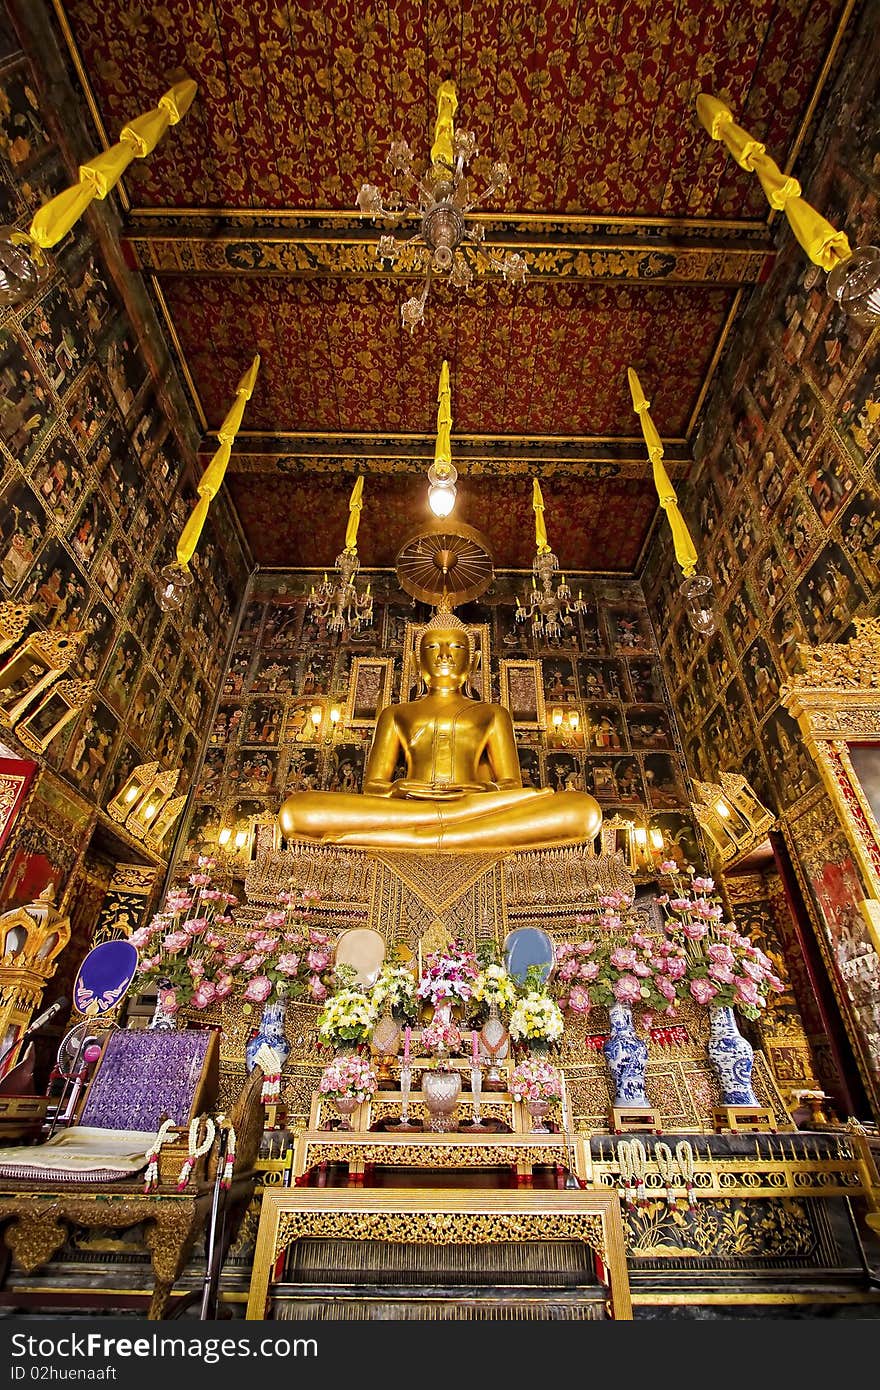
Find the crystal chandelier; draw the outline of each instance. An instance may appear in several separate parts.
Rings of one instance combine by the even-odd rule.
[[[483,247],[484,229],[478,222],[467,223],[466,217],[480,199],[471,197],[470,181],[464,170],[477,153],[476,141],[472,132],[454,130],[453,119],[458,105],[454,82],[445,81],[438,91],[436,124],[430,166],[420,178],[414,169],[412,150],[402,138],[394,139],[385,165],[399,185],[385,204],[381,191],[373,184],[363,183],[356,202],[362,216],[401,222],[419,219],[419,230],[411,237],[400,242],[391,234],[380,236],[376,255],[393,266],[402,257],[402,268],[424,267],[425,279],[420,293],[407,299],[401,307],[402,323],[411,332],[423,321],[432,275],[447,275],[454,289],[468,289],[475,275],[486,268],[501,273],[506,281],[517,283],[524,281],[529,267],[520,252],[495,253]],[[511,174],[506,163],[497,160],[491,167],[489,181],[481,196],[486,199],[505,187]],[[415,194],[406,192],[413,185]]]
[[[363,593],[358,593],[355,582],[360,566],[356,543],[362,501],[363,477],[358,477],[349,499],[349,517],[344,548],[335,559],[335,578],[330,579],[325,572],[322,584],[316,589],[312,587],[307,605],[317,620],[326,620],[329,632],[342,633],[348,628],[353,633],[371,624],[373,619],[373,602],[369,581]]]
[[[533,509],[535,513],[536,544],[537,548],[532,567],[533,571],[532,589],[528,600],[517,598],[516,621],[524,622],[531,618],[533,632],[537,638],[558,639],[562,634],[563,628],[572,626],[574,613],[585,612],[587,606],[580,595],[572,602],[571,590],[562,573],[558,585],[554,588],[553,577],[559,570],[559,562],[548,543],[543,515],[544,505],[539,482],[536,478],[533,483]]]

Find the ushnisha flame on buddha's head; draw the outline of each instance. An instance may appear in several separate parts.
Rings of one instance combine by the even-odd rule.
[[[469,698],[462,693],[470,670],[474,642],[466,625],[446,606],[439,607],[426,625],[419,643],[419,670],[428,690],[416,699],[387,707],[380,714],[365,773],[363,794],[308,791],[288,796],[279,813],[282,830],[288,838],[396,849],[499,851],[592,841],[601,826],[601,810],[592,796],[579,791],[554,792],[523,787],[511,715],[502,705]],[[394,781],[394,773],[401,755],[406,762],[406,775]]]

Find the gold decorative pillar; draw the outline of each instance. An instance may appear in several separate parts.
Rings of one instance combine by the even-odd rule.
[[[46,983],[55,973],[58,957],[69,941],[71,932],[69,916],[60,914],[54,906],[54,888],[50,883],[33,902],[0,915],[0,1054],[24,1032],[41,1000]],[[18,1049],[14,1047],[0,1067],[1,1075],[17,1062]]]
[[[814,758],[830,801],[827,815],[818,815],[819,806],[793,820],[789,830],[807,874],[807,883],[821,926],[820,943],[832,967],[831,978],[875,1113],[880,1117],[880,619],[855,618],[856,635],[847,642],[803,648],[804,669],[780,690],[784,707],[797,719],[809,753]]]

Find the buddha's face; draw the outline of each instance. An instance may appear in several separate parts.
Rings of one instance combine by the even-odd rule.
[[[470,648],[467,634],[455,629],[445,630],[438,628],[424,632],[419,645],[419,661],[421,673],[430,689],[460,688],[466,679],[470,663]]]

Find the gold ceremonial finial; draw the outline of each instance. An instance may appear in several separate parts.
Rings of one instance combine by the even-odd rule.
[[[448,174],[454,164],[454,147],[453,143],[454,127],[453,122],[458,104],[455,83],[450,80],[442,82],[437,95],[437,114],[431,156],[432,165],[436,174]]]
[[[652,465],[653,477],[660,505],[668,517],[672,533],[676,559],[686,579],[694,575],[697,559],[697,553],[677,503],[677,496],[663,464],[663,449],[662,442],[649,413],[650,402],[646,398],[636,372],[628,366],[627,373],[634,409],[638,415]]]
[[[197,92],[197,84],[187,77],[175,84],[160,98],[156,108],[137,118],[124,127],[117,144],[80,166],[78,183],[68,188],[45,204],[33,217],[29,234],[32,241],[42,248],[52,247],[62,239],[94,199],[104,199],[117,182],[134,158],[142,158],[151,153],[170,125],[178,123],[187,112]]]
[[[544,502],[539,482],[536,477],[533,481],[533,497],[532,504],[535,515],[535,535],[538,554],[544,554],[550,551],[544,518]]]
[[[784,213],[796,238],[812,262],[828,272],[851,256],[852,251],[845,233],[838,231],[801,197],[801,186],[795,178],[784,175],[775,162],[766,152],[765,146],[734,122],[731,110],[719,98],[701,92],[696,99],[698,117],[711,138],[723,143],[741,167],[756,174],[771,207]]]
[[[356,553],[357,537],[360,515],[362,508],[363,476],[359,475],[353,487],[349,501],[349,517],[345,539],[345,550]]]

